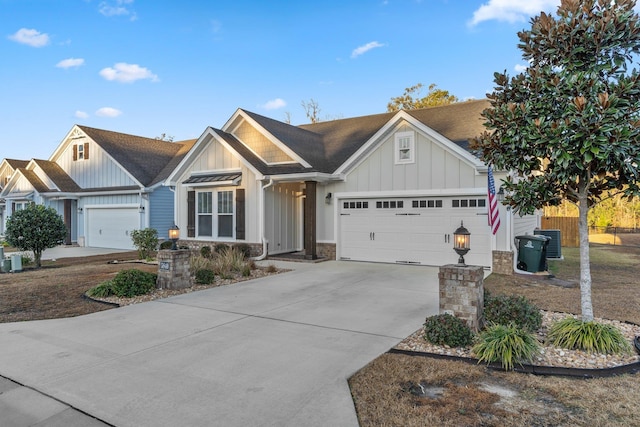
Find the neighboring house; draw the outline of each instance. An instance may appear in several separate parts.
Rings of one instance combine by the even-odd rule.
[[[337,259],[409,264],[440,265],[458,262],[458,256],[453,250],[452,234],[462,223],[471,232],[471,250],[465,258],[468,263],[490,267],[512,256],[513,235],[532,233],[539,224],[538,216],[517,217],[500,205],[502,224],[496,236],[491,235],[487,221],[487,166],[468,150],[468,140],[484,131],[481,112],[490,105],[485,99],[426,109],[405,111],[293,126],[239,108],[221,129],[207,128],[165,183],[175,191],[176,221],[181,230],[181,243],[194,247],[220,242],[249,244],[255,255],[262,256],[304,250],[307,258],[325,257]],[[504,174],[496,173],[497,187]]]
[[[156,228],[160,238],[168,239],[168,229],[173,225],[174,211],[174,198],[170,189],[161,184],[193,145],[195,140],[174,143],[76,125],[70,131],[48,160],[32,160],[15,168],[0,195],[5,201],[6,216],[32,202],[55,208],[63,218],[69,231],[65,244],[77,243],[82,246],[129,249],[133,248],[130,234],[133,229]]]
[[[11,159],[4,159],[0,164],[0,193],[4,188],[17,168],[24,168],[29,163],[28,161]],[[6,209],[6,201],[2,198],[0,198],[0,235],[4,234],[5,227]]]

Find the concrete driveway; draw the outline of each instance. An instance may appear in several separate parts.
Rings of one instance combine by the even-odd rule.
[[[437,268],[333,261],[316,264],[288,263],[296,270],[274,276],[68,319],[0,324],[0,375],[27,387],[0,385],[0,425],[101,425],[99,421],[120,426],[358,426],[347,382],[348,377],[420,327],[426,317],[438,312]]]

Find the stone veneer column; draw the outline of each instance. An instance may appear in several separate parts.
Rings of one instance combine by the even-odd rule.
[[[514,273],[513,268],[513,259],[514,253],[510,251],[499,251],[495,250],[492,254],[493,261],[492,272],[498,274],[511,275]]]
[[[484,292],[483,285],[484,271],[482,267],[478,266],[461,266],[453,264],[441,266],[438,274],[439,280],[439,286],[440,314],[448,313],[457,317],[464,321],[473,331],[477,331],[482,327],[483,319]]]
[[[190,250],[160,250],[157,255],[158,265],[158,274],[156,287],[160,289],[180,289],[187,288],[192,286],[190,271]]]

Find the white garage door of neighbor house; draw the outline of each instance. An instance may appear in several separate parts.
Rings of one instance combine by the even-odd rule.
[[[89,208],[87,211],[87,246],[92,247],[119,249],[134,249],[130,234],[132,230],[139,228],[139,214],[137,208]]]
[[[481,196],[459,197],[431,197],[352,199],[339,201],[339,239],[338,243],[340,259],[377,262],[415,264],[438,266],[457,263],[458,256],[453,249],[453,232],[460,226],[462,221],[470,233],[471,250],[465,257],[465,262],[470,265],[491,266],[491,236],[488,224],[486,198]]]

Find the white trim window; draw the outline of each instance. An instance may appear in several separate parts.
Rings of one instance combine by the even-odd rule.
[[[394,137],[395,157],[395,164],[410,164],[415,162],[415,133],[411,131],[406,132],[400,132],[396,133]]]
[[[202,237],[225,238],[234,238],[234,221],[233,190],[220,190],[218,191],[205,191],[197,193],[196,216],[197,214],[197,236]],[[217,203],[214,210],[214,196]]]

